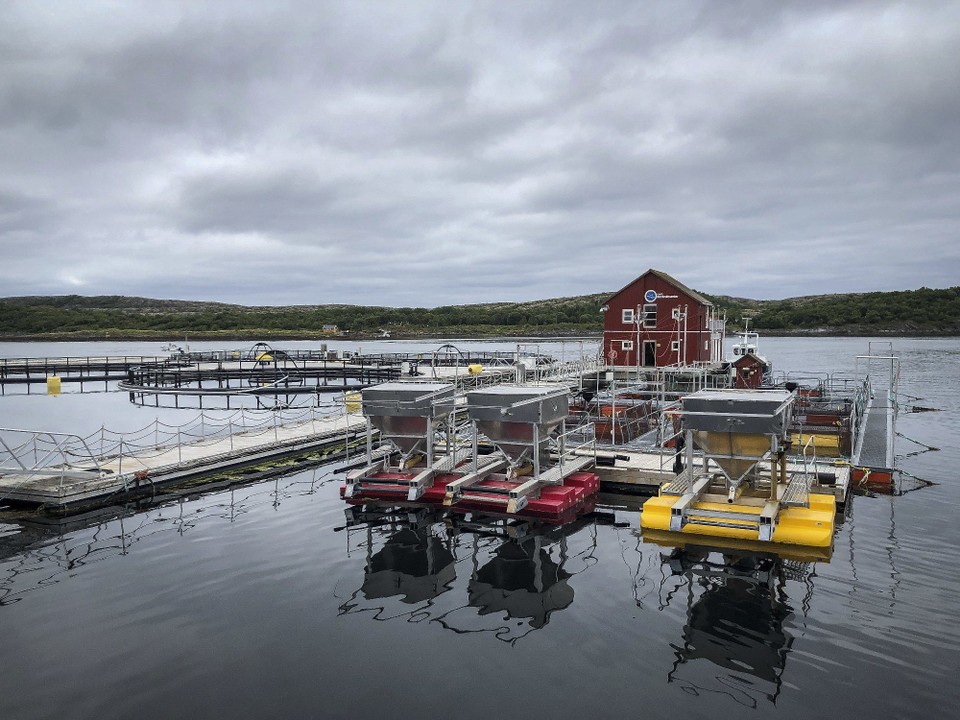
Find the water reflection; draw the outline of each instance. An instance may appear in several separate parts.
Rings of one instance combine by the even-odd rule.
[[[563,558],[559,563],[554,561],[543,546],[543,536],[535,535],[527,540],[504,542],[496,551],[493,558],[475,572],[468,585],[469,605],[478,609],[479,614],[504,613],[507,618],[527,618],[532,628],[539,629],[546,625],[552,612],[568,607],[573,602],[574,592],[567,580],[572,576],[563,569]]]
[[[594,563],[593,551],[597,542],[595,522],[584,518],[561,527],[514,519],[449,516],[441,511],[422,509],[414,513],[371,506],[347,509],[348,555],[359,550],[365,554],[363,582],[340,607],[340,615],[367,613],[376,620],[404,619],[409,622],[431,621],[455,633],[490,633],[501,640],[512,643],[548,624],[552,613],[570,607],[575,595],[569,579]]]
[[[455,562],[450,539],[434,534],[427,513],[406,515],[406,524],[387,523],[395,529],[380,549],[374,553],[373,527],[368,525],[366,570],[361,592],[368,600],[398,596],[402,602],[410,604],[422,602],[436,597],[449,589],[456,576]]]
[[[173,534],[184,536],[199,528],[226,522],[230,524],[253,510],[267,506],[277,510],[281,504],[296,498],[316,495],[320,489],[331,483],[341,481],[334,466],[318,466],[307,471],[288,476],[275,476],[272,481],[247,484],[245,478],[218,479],[166,490],[165,494],[61,518],[44,516],[30,511],[0,507],[0,607],[18,602],[34,591],[57,584],[75,575],[86,566],[136,552],[142,547],[147,554],[156,540]],[[218,493],[205,494],[212,490],[222,490]],[[263,473],[248,476],[262,477]],[[231,486],[222,491],[224,484]]]
[[[806,614],[813,588],[813,564],[743,551],[716,552],[708,548],[688,546],[663,555],[662,607],[685,602],[686,618],[680,643],[672,644],[675,660],[667,676],[669,683],[679,683],[685,691],[695,695],[722,693],[747,706],[755,707],[762,698],[775,704],[783,686],[783,678],[795,635],[791,630],[797,616],[787,594],[787,581],[800,581],[805,588],[801,604],[801,613]]]

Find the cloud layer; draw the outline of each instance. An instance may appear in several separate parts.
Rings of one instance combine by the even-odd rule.
[[[960,72],[960,2],[744,2],[452,3],[441,1],[397,3],[4,3],[0,9],[0,208],[0,294],[125,294],[259,304],[355,303],[417,306],[542,298],[615,290],[653,266],[702,291],[768,299],[817,293],[945,287],[960,284]]]

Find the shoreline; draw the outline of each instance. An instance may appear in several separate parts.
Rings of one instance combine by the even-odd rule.
[[[466,337],[479,340],[513,339],[602,340],[603,331],[591,331],[558,333],[544,332],[490,333],[458,332],[455,327],[446,332],[400,333],[385,337],[375,333],[358,333],[322,334],[293,331],[267,332],[229,332],[213,331],[190,333],[96,333],[89,332],[0,335],[0,342],[22,343],[41,342],[98,342],[133,341],[147,342],[214,341],[312,341],[320,343],[331,341],[407,341],[448,339],[452,337]],[[813,330],[795,330],[763,331],[760,337],[960,337],[960,330],[925,331],[914,329],[878,329],[868,332],[861,329],[824,328]],[[727,333],[725,337],[736,338],[737,332]]]

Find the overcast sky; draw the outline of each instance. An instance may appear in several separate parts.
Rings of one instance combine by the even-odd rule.
[[[452,2],[45,2],[0,3],[0,296],[48,294],[119,294],[257,304],[345,303],[414,306],[537,299],[617,290],[650,267],[666,271],[699,291],[764,299],[808,294],[960,286],[960,2],[769,2]]]

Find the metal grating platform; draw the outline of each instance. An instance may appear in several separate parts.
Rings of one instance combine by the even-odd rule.
[[[679,496],[688,492],[692,484],[693,476],[689,469],[686,469],[669,482],[661,487],[661,493],[667,495],[675,495]]]
[[[809,504],[809,494],[814,478],[811,474],[801,473],[793,476],[783,493],[780,499],[781,504],[788,506],[794,506],[807,507]]]
[[[891,466],[892,459],[889,455],[890,441],[889,432],[891,416],[894,411],[893,407],[882,398],[877,398],[871,401],[864,423],[858,453],[854,460],[854,464],[872,468],[887,468]]]
[[[580,456],[564,459],[562,466],[558,465],[548,469],[540,474],[540,481],[544,484],[553,484],[562,483],[565,477],[575,472],[585,469],[593,464],[593,460],[589,457]]]

